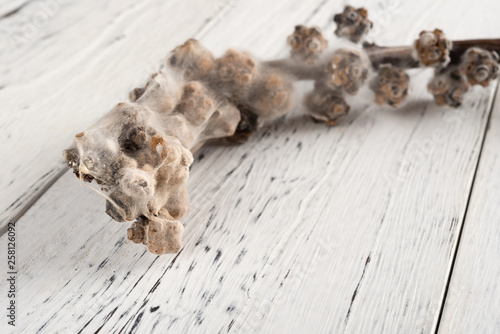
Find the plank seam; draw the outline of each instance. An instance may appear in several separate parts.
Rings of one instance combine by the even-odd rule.
[[[16,224],[17,222],[48,190],[70,169],[65,168],[61,168],[56,175],[51,178],[35,192],[23,207],[19,211],[14,217],[10,218],[10,223]],[[8,224],[0,229],[0,237],[6,233],[8,229]]]
[[[496,102],[499,88],[498,80],[489,106],[489,107],[485,129],[479,150],[479,154],[473,174],[472,181],[467,199],[464,213],[462,218],[462,222],[458,227],[457,241],[452,252],[451,263],[448,272],[444,291],[441,300],[440,307],[435,325],[434,334],[438,334],[444,311],[447,297],[456,261],[465,223],[467,218],[471,200],[477,178],[477,176],[487,136],[490,129],[490,125],[491,119]]]

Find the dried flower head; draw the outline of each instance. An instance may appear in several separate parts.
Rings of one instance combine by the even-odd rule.
[[[350,95],[355,95],[368,77],[368,66],[363,61],[359,53],[354,50],[338,49],[334,54],[332,59],[327,68],[328,73],[330,77],[328,83],[335,90],[340,89]]]
[[[419,38],[415,42],[416,56],[424,66],[444,67],[450,62],[450,51],[452,47],[452,43],[447,39],[442,31],[436,28],[434,31],[422,31]]]
[[[346,6],[342,13],[335,15],[333,19],[337,26],[335,34],[340,37],[346,38],[356,43],[360,41],[364,35],[366,35],[373,26],[373,24],[368,18],[368,11],[364,8],[359,8],[357,9],[351,6]]]
[[[183,225],[178,221],[168,219],[161,214],[157,217],[153,217],[149,219],[144,216],[138,218],[127,231],[128,239],[135,243],[141,243],[147,246],[148,249],[151,253],[159,255],[173,253],[177,253],[182,246],[182,241]]]
[[[183,44],[172,50],[167,60],[167,65],[173,68],[183,71],[186,79],[191,80],[197,80],[207,75],[215,66],[215,60],[213,54],[198,41],[195,39],[189,39]]]
[[[248,53],[236,51],[230,48],[222,57],[216,60],[215,79],[226,94],[234,98],[239,99],[243,98],[245,92],[255,78],[257,71],[257,62]]]
[[[307,109],[307,112],[314,120],[324,122],[328,125],[331,126],[335,125],[338,119],[348,113],[350,108],[340,92],[332,89],[320,83],[316,83],[313,91],[307,95],[306,95],[304,103]]]
[[[479,84],[483,86],[488,86],[491,80],[498,78],[499,65],[498,67],[499,57],[497,53],[474,47],[468,49],[464,55],[461,70],[465,75],[470,85],[474,85]]]
[[[200,82],[192,81],[184,86],[182,96],[176,107],[176,112],[183,114],[190,123],[197,126],[202,124],[208,120],[213,112],[214,105],[215,103],[208,93],[205,87]]]
[[[469,87],[465,79],[458,68],[454,67],[441,69],[435,69],[435,75],[428,85],[428,91],[433,95],[437,105],[448,105],[452,107],[456,107],[460,106],[463,100],[464,94],[468,91]]]
[[[300,60],[307,64],[313,64],[317,62],[320,55],[328,48],[328,41],[323,36],[320,29],[316,27],[311,27],[309,28],[303,25],[297,25],[293,34],[288,37],[287,41],[291,48],[291,54],[292,58]]]
[[[397,107],[406,100],[408,95],[409,81],[409,76],[403,69],[393,68],[390,64],[380,65],[380,68],[378,74],[374,79],[372,83],[372,89],[376,95],[375,102],[380,105],[387,104],[393,107]]]
[[[269,73],[256,81],[249,92],[248,96],[245,101],[247,105],[251,108],[253,112],[264,119],[268,118],[279,117],[291,109],[291,98],[293,91],[293,85],[291,80],[286,76],[275,73]]]

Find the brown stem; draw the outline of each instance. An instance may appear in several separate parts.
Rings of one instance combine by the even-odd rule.
[[[295,80],[312,80],[320,78],[324,76],[326,72],[325,68],[326,64],[322,63],[311,65],[304,64],[304,63],[299,61],[293,60],[289,58],[284,58],[286,59],[281,59],[263,62],[264,66],[274,69],[287,74],[293,76]]]
[[[394,67],[406,69],[421,67],[420,61],[414,58],[414,46],[384,47],[366,43],[362,45],[371,62],[373,69],[378,70],[381,64],[390,64]],[[326,71],[326,62],[319,62],[318,64],[310,65],[288,58],[264,62],[263,65],[277,70],[283,73],[293,76],[295,80],[315,80],[324,78]],[[491,51],[495,51],[500,54],[500,39],[481,39],[477,40],[454,41],[452,49],[450,52],[450,64],[458,64],[463,54],[471,47],[477,47]]]
[[[421,66],[420,62],[413,57],[413,46],[397,47],[381,47],[374,44],[365,43],[363,46],[374,68],[378,69],[381,64],[391,64],[395,67],[404,68],[416,68]],[[477,47],[491,51],[495,51],[500,54],[500,39],[481,39],[477,40],[452,41],[452,49],[450,52],[450,64],[458,64],[460,61],[463,54],[471,47]]]
[[[480,39],[478,40],[471,40],[457,41],[453,41],[453,47],[450,53],[451,63],[456,63],[460,62],[461,57],[469,48],[474,47],[478,47],[490,51],[494,51],[500,54],[500,39]]]
[[[363,47],[369,58],[372,64],[372,66],[375,70],[379,69],[380,65],[385,64],[390,64],[394,67],[403,68],[415,68],[420,66],[420,62],[413,57],[414,50],[413,46],[387,47],[381,47],[374,44],[364,44]]]

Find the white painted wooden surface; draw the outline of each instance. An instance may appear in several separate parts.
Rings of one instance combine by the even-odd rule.
[[[500,153],[499,149],[500,137],[500,103],[497,97],[481,158],[466,219],[464,225],[455,265],[452,275],[447,299],[445,305],[440,333],[500,333],[500,226]]]
[[[463,108],[456,110],[435,107],[425,89],[430,72],[412,72],[413,91],[407,107],[396,111],[369,106],[371,96],[365,91],[353,103],[353,113],[339,127],[329,128],[311,122],[296,109],[287,119],[264,130],[241,147],[202,149],[197,155],[189,183],[193,210],[185,223],[185,247],[178,255],[155,257],[136,245],[125,244],[125,225],[114,222],[104,214],[104,200],[79,184],[73,175],[65,173],[18,222],[19,297],[18,332],[65,333],[116,333],[120,332],[155,333],[219,332],[310,333],[430,333],[436,328],[459,231],[465,213],[490,110],[491,90],[475,90]],[[213,8],[195,13],[193,2],[142,2],[120,14],[128,5],[124,1],[102,5],[71,2],[72,10],[59,12],[61,22],[52,26],[60,44],[72,43],[83,48],[80,55],[57,56],[39,40],[25,52],[41,51],[44,56],[25,69],[10,72],[15,86],[0,90],[0,99],[22,114],[8,116],[2,103],[1,124],[14,133],[12,142],[1,140],[0,148],[21,165],[9,176],[27,179],[8,189],[2,177],[2,198],[14,198],[15,191],[25,192],[44,173],[32,169],[34,160],[49,171],[71,136],[125,97],[129,89],[143,82],[167,51],[193,34],[218,55],[230,46],[247,49],[263,59],[285,55],[284,41],[297,23],[319,25],[329,37],[333,30],[331,15],[341,9],[344,4],[318,0],[302,1],[214,1],[201,6]],[[500,24],[495,17],[500,5],[478,0],[473,8],[467,3],[424,1],[418,3],[393,1],[370,4],[372,18],[381,26],[374,39],[381,44],[409,44],[421,29],[441,27],[451,38],[496,37]],[[22,138],[20,128],[32,129],[49,115],[58,115],[59,121],[43,128],[44,141],[31,139],[21,154],[13,152]],[[20,95],[44,107],[22,113]],[[84,107],[88,108],[90,116],[67,113],[71,109]],[[52,73],[45,74],[39,64],[55,66]],[[83,6],[102,20],[93,23]],[[0,237],[0,249],[6,249],[6,236]],[[109,45],[110,40],[123,34],[127,37]],[[35,158],[28,152],[41,152],[43,159]],[[19,122],[28,115],[35,118],[27,123]],[[70,63],[58,70],[61,58]],[[0,291],[6,291],[6,281],[1,280]],[[466,26],[459,19],[467,16],[469,20]],[[72,41],[76,34],[86,41]],[[10,330],[0,321],[0,330]],[[8,218],[16,213],[6,210]]]

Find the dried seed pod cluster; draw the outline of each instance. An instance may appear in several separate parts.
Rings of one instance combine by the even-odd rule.
[[[247,53],[232,50],[228,50],[222,57],[216,60],[216,67],[212,77],[211,83],[213,87],[221,92],[237,105],[245,105],[254,113],[263,119],[267,119],[279,116],[290,110],[291,106],[291,99],[293,91],[293,85],[290,77],[286,74],[259,64],[252,56]]]
[[[237,130],[246,133],[254,131],[258,124],[258,119],[272,118],[289,110],[293,86],[288,76],[274,69],[259,65],[250,54],[229,50],[218,60],[197,41],[192,39],[173,50],[167,60],[167,68],[152,75],[144,87],[134,89],[129,95],[130,103],[120,103],[99,122],[86,131],[77,135],[72,146],[64,152],[64,159],[81,180],[90,182],[95,179],[101,187],[100,194],[106,198],[106,212],[116,221],[136,221],[128,231],[129,239],[136,243],[143,243],[152,253],[161,254],[179,251],[181,246],[182,224],[178,221],[188,213],[189,207],[187,184],[190,166],[193,160],[191,153],[211,138],[224,138],[238,135]]]
[[[119,103],[106,117],[89,129],[75,138],[73,146],[64,152],[65,159],[69,166],[73,168],[77,176],[88,181],[95,179],[101,187],[102,193],[106,200],[106,212],[116,221],[131,221],[140,217],[146,220],[151,220],[161,211],[168,212],[169,221],[173,224],[188,213],[189,205],[187,194],[187,182],[190,166],[193,160],[191,152],[181,143],[168,118],[162,120],[146,105],[135,103]]]
[[[437,28],[434,31],[421,31],[419,38],[415,42],[415,48],[417,59],[421,62],[423,66],[444,67],[450,62],[450,51],[452,47],[452,42],[446,38],[443,32]]]
[[[293,59],[297,59],[307,64],[315,64],[319,60],[319,56],[328,48],[328,41],[323,36],[319,28],[313,27],[307,27],[303,25],[297,25],[293,34],[288,37],[287,41],[291,49],[291,55]]]
[[[499,59],[497,54],[477,47],[471,47],[465,52],[461,63],[455,66],[449,66],[443,69],[437,69],[434,77],[428,85],[428,89],[435,99],[437,105],[447,105],[453,107],[461,106],[465,93],[469,90],[469,86],[480,85],[484,87],[489,85],[492,80],[497,78],[499,67],[498,63]]]
[[[435,66],[436,75],[427,87],[439,105],[459,106],[470,85],[478,84],[485,86],[498,76],[498,57],[494,50],[500,51],[500,41],[485,44],[488,50],[471,47],[467,41],[458,42],[462,49],[451,50],[452,45],[440,30],[422,32],[414,46],[387,48],[372,45],[365,47],[366,55],[354,50],[339,49],[330,53],[326,52],[328,43],[318,28],[298,25],[288,40],[291,50],[291,58],[260,63],[251,54],[230,49],[218,59],[197,40],[191,39],[174,49],[167,57],[166,68],[152,75],[144,87],[136,88],[129,93],[130,103],[120,103],[99,121],[84,132],[77,134],[71,147],[64,151],[64,160],[82,182],[96,181],[102,190],[93,189],[106,198],[106,211],[115,221],[135,221],[127,231],[129,240],[144,245],[154,254],[176,253],[181,248],[183,227],[180,220],[187,215],[189,208],[187,182],[193,158],[192,153],[210,139],[221,138],[230,142],[243,142],[266,120],[281,116],[292,108],[293,80],[312,80],[315,88],[305,98],[306,113],[315,120],[334,125],[339,118],[347,114],[350,108],[344,99],[345,95],[355,95],[368,78],[369,68],[368,60],[379,73],[372,85],[376,93],[376,103],[398,107],[408,96],[409,77],[402,69],[421,66]],[[356,42],[372,27],[365,9],[347,6],[341,14],[334,16],[337,27],[336,34]],[[450,49],[453,53],[453,66],[448,64],[450,60]],[[461,64],[456,64],[457,54],[463,58]]]
[[[137,226],[149,226],[145,243],[152,252],[159,254],[179,250],[181,230],[178,220],[187,214],[189,207],[187,184],[189,169],[193,159],[190,151],[200,146],[208,139],[233,135],[240,121],[240,112],[226,97],[213,91],[207,82],[187,80],[195,77],[203,80],[211,72],[204,66],[207,54],[199,43],[191,40],[175,50],[169,60],[167,69],[154,74],[144,88],[136,88],[130,93],[131,103],[120,103],[104,118],[94,126],[76,137],[73,146],[65,152],[65,160],[81,179],[89,181],[95,179],[102,188],[103,194],[107,198],[106,211],[116,221],[132,221],[138,218],[140,223],[134,225],[134,241],[140,233]],[[176,57],[176,61],[172,62],[172,57]]]
[[[325,58],[327,61],[325,67],[321,67],[322,73],[314,78],[315,82],[313,91],[306,95],[304,102],[306,108],[306,112],[316,121],[324,122],[330,126],[335,125],[338,119],[348,113],[350,108],[344,98],[344,94],[351,95],[355,95],[368,77],[368,66],[364,62],[358,51],[353,50],[339,49],[334,52],[330,58]]]
[[[389,64],[385,64],[380,67],[377,77],[372,82],[371,88],[376,93],[375,102],[380,105],[387,104],[393,107],[398,107],[405,101],[408,95],[409,83],[410,78],[403,69],[398,68],[394,68]]]
[[[359,8],[357,9],[351,6],[345,6],[343,12],[335,15],[333,19],[337,26],[335,33],[337,36],[346,38],[356,43],[360,41],[369,31],[373,27],[373,23],[368,19],[368,11],[364,8]]]

